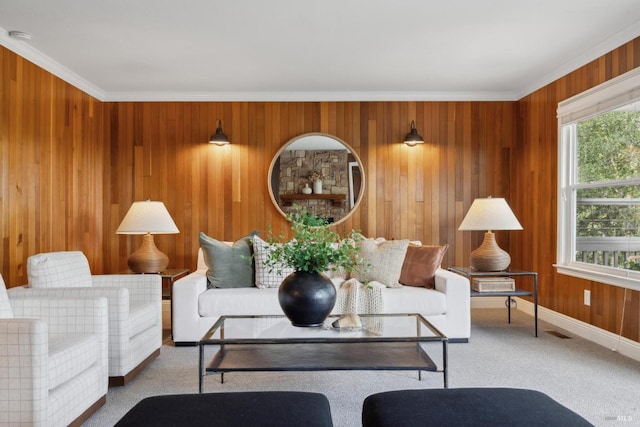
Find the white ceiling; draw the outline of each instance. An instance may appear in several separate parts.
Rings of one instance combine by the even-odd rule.
[[[640,35],[640,0],[193,0],[0,0],[0,43],[101,100],[317,100],[516,100],[620,45]],[[17,41],[7,36],[12,29],[33,34],[30,42]]]

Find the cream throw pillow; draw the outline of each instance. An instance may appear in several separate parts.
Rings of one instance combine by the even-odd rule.
[[[366,239],[356,243],[360,248],[359,256],[363,259],[363,263],[355,270],[351,272],[350,278],[354,278],[361,282],[366,283],[370,281],[377,281],[391,288],[401,287],[399,280],[401,273],[403,264],[409,243],[409,240],[393,240],[371,239]]]

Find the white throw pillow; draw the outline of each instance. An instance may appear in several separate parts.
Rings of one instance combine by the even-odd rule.
[[[363,259],[363,263],[355,270],[351,272],[350,278],[354,278],[361,282],[366,283],[372,281],[377,281],[391,288],[398,287],[403,287],[399,283],[402,268],[409,243],[409,240],[393,240],[373,239],[369,238],[356,243],[360,248],[359,256]]]
[[[254,261],[255,271],[255,283],[257,288],[278,288],[284,279],[290,274],[294,272],[294,269],[283,265],[276,265],[272,271],[264,264],[270,251],[270,246],[282,243],[269,244],[256,235],[253,238]]]

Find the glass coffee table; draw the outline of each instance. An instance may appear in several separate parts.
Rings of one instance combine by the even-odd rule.
[[[222,383],[226,372],[252,371],[313,371],[336,370],[416,370],[420,381],[422,371],[439,372],[443,374],[444,388],[448,388],[447,359],[448,338],[419,314],[379,314],[375,315],[360,315],[362,328],[346,328],[338,329],[330,326],[339,316],[330,316],[322,327],[294,327],[285,316],[221,316],[199,342],[199,393],[203,392],[203,378],[208,375],[220,374]],[[442,366],[438,367],[420,344],[428,342],[442,342]],[[205,367],[205,349],[209,346],[219,346],[209,363]]]

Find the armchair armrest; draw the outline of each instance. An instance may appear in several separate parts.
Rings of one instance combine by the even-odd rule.
[[[38,297],[27,295],[10,295],[10,303],[16,317],[35,318],[44,323],[50,335],[85,334],[96,334],[100,336],[101,350],[100,348],[101,364],[105,370],[106,376],[108,365],[108,306],[107,299],[103,297],[96,298],[46,297]],[[48,342],[48,337],[45,333],[44,343]]]
[[[108,316],[107,299],[103,297],[95,298],[53,297],[39,297],[28,295],[10,295],[10,302],[16,318],[38,318],[46,323],[50,334],[65,334],[100,333],[108,331]]]
[[[117,354],[121,348],[125,348],[129,333],[130,324],[129,319],[130,310],[129,297],[129,292],[127,288],[87,287],[65,288],[29,288],[25,286],[17,286],[7,290],[15,315],[16,311],[14,300],[23,299],[39,300],[41,299],[48,300],[54,298],[58,299],[63,298],[81,299],[92,298],[106,298],[108,305],[107,309],[110,320],[110,333],[113,337],[117,337],[117,340],[112,340],[112,344],[109,348],[109,353],[113,354]],[[25,314],[21,317],[43,317],[35,310],[32,315],[27,313],[28,308],[24,308]]]
[[[92,276],[94,286],[99,287],[119,287],[129,289],[129,296],[132,303],[142,303],[151,301],[156,302],[160,305],[162,296],[162,278],[156,274],[122,274],[118,275],[96,275]]]
[[[5,413],[12,407],[18,407],[25,401],[31,401],[33,405],[34,419],[45,419],[47,410],[48,380],[47,362],[48,358],[48,329],[46,323],[39,319],[26,319],[14,318],[12,319],[0,319],[0,352],[3,356],[3,365],[0,371],[0,389],[4,391],[4,396],[0,401],[0,406]],[[15,372],[19,369],[22,377],[30,379],[21,384],[19,392],[8,392],[16,389],[16,379]],[[14,351],[19,344],[20,351]]]

